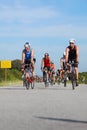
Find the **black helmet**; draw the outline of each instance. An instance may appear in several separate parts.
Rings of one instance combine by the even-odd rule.
[[[49,56],[49,55],[50,54],[46,53],[43,55],[46,56],[46,55]]]

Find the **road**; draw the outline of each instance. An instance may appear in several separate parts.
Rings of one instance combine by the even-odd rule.
[[[87,85],[81,85],[74,90],[72,90],[71,85],[69,85],[65,88],[64,88],[62,83],[59,87],[58,85],[52,86],[47,87],[49,88],[44,88],[44,84],[38,83],[37,83],[34,90],[31,89],[27,90],[23,87],[22,88],[22,84],[8,87],[0,87],[0,130],[87,130]]]

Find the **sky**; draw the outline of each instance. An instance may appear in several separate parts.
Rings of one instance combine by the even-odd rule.
[[[31,48],[33,48],[35,52],[36,63],[35,68],[35,72],[39,75],[41,74],[40,65],[41,65],[41,61],[43,57],[45,52],[48,52],[50,56],[52,61],[56,64],[56,69],[60,68],[59,60],[62,56],[65,49],[69,44],[69,39],[74,38],[76,42],[76,45],[79,46],[79,72],[83,72],[86,71],[87,73],[87,62],[86,58],[87,54],[87,0],[0,0],[0,60],[10,60],[21,59],[21,54],[24,47],[25,42],[30,42],[31,46]]]

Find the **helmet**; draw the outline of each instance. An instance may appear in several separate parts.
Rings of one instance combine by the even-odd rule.
[[[75,45],[75,39],[71,39],[70,38],[69,43],[74,43]]]
[[[24,46],[25,47],[29,47],[30,45],[29,41],[28,43],[27,41]]]
[[[43,55],[46,56],[46,55],[49,56],[49,55],[50,54],[46,53]]]

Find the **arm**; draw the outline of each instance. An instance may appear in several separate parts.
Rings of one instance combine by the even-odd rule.
[[[76,46],[76,62],[79,62],[79,48],[80,47]]]
[[[50,67],[51,65],[51,60],[49,56]]]
[[[22,64],[24,64],[25,59],[25,55],[23,51],[22,52]]]
[[[66,62],[68,62],[69,52],[69,48],[67,46],[66,51],[65,63]]]
[[[43,71],[44,64],[44,60],[42,58],[41,65],[41,70]]]
[[[44,66],[44,62],[42,58],[41,64],[41,68],[45,67]]]
[[[34,60],[34,49],[32,49],[31,54],[31,62],[34,63],[33,58]]]

